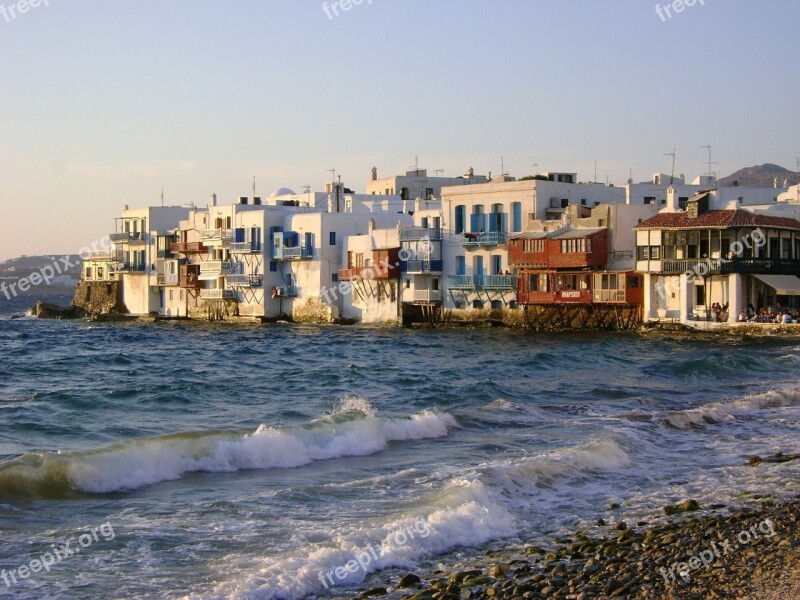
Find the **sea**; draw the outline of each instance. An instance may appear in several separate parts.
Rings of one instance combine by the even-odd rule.
[[[119,324],[39,320],[23,316],[25,306],[0,306],[0,598],[192,598],[280,599],[350,597],[409,572],[464,565],[488,548],[545,543],[597,521],[657,522],[665,505],[693,498],[702,506],[750,504],[763,496],[797,496],[800,463],[748,465],[748,456],[796,452],[800,429],[800,342],[791,338],[734,339],[716,336],[644,335],[627,333],[540,335],[497,329],[431,330],[277,324],[262,326],[177,322]]]

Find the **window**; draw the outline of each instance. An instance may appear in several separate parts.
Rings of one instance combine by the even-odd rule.
[[[338,273],[333,273],[331,277],[332,282],[334,283],[338,283],[339,281]]]
[[[330,232],[329,237],[329,244],[332,245],[336,245],[336,232]]]
[[[518,232],[522,231],[522,202],[514,202],[511,204],[512,214],[512,232]]]
[[[548,291],[548,278],[546,274],[530,274],[529,277],[529,291],[534,292],[544,292]]]
[[[272,272],[277,272],[277,262],[275,261],[270,261],[269,268],[271,273]]]
[[[649,252],[649,246],[638,246],[637,249],[638,256],[637,257],[638,260],[649,260],[650,257]]]
[[[439,289],[439,279],[437,278],[433,278],[432,280],[431,289],[434,291],[438,291]]]
[[[465,229],[466,213],[466,208],[463,204],[455,207],[455,233],[458,234],[464,233]]]

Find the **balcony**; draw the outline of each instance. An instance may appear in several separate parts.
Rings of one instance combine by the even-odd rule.
[[[176,274],[157,274],[156,279],[156,285],[160,287],[167,286],[177,286],[179,283],[179,276]]]
[[[146,264],[142,263],[138,263],[122,262],[122,263],[111,264],[111,271],[118,273],[144,273],[147,268]]]
[[[497,245],[506,243],[506,232],[489,232],[487,233],[464,233],[461,242],[462,246],[472,247]]]
[[[258,274],[234,274],[226,276],[226,282],[228,286],[237,287],[260,288],[263,284],[263,276]]]
[[[441,302],[441,290],[414,290],[413,297],[413,302],[427,303],[436,302]]]
[[[220,289],[204,289],[200,291],[200,298],[204,300],[237,300],[237,295],[234,290]]]
[[[417,227],[413,227],[411,228],[402,228],[400,231],[400,241],[438,240],[442,240],[443,236],[442,228],[436,229]]]
[[[123,232],[119,233],[110,234],[109,238],[112,243],[144,243],[144,235],[140,232]]]
[[[209,250],[202,242],[175,242],[170,244],[170,251],[174,254],[192,254],[205,253]]]
[[[463,290],[470,291],[479,289],[477,282],[478,277],[463,275],[458,275],[454,276],[448,276],[448,289],[455,290]]]
[[[740,258],[736,257],[731,260],[727,260],[721,261],[719,272],[726,274],[734,273],[741,274],[758,274],[793,275],[800,276],[800,260],[794,259],[747,258]]]
[[[231,253],[248,254],[253,254],[261,252],[261,243],[258,241],[252,241],[250,242],[233,242],[229,245]]]
[[[482,277],[482,281],[480,283],[483,289],[510,290],[517,290],[517,277],[509,275],[488,275]]]
[[[280,261],[305,260],[313,258],[313,247],[299,246],[294,247],[276,246],[273,249],[273,260]]]
[[[241,273],[242,269],[242,264],[238,262],[226,261],[208,261],[200,264],[200,275],[229,275]]]
[[[204,243],[209,246],[226,246],[233,241],[235,231],[222,228],[218,228],[214,229],[202,230],[201,236]]]
[[[284,285],[282,286],[277,286],[272,288],[271,294],[273,298],[296,298],[298,294],[297,289],[294,285]]]
[[[701,274],[716,274],[720,273],[721,259],[712,259],[704,258],[702,259],[666,260],[661,261],[661,273],[670,274],[681,274],[687,272],[695,272]]]
[[[517,301],[521,304],[557,304],[561,303],[572,304],[590,304],[592,301],[592,293],[588,290],[561,290],[556,292],[548,291],[520,291],[517,295]]]
[[[401,272],[411,274],[436,273],[441,273],[443,264],[441,259],[439,260],[410,260],[401,262]]]
[[[368,267],[363,266],[346,269],[339,269],[338,276],[340,281],[369,280],[386,280],[399,277],[399,270],[394,268],[390,264],[388,268],[380,264],[376,264]]]
[[[464,290],[468,291],[475,290],[508,290],[513,291],[517,289],[517,277],[509,275],[492,275],[470,276],[463,275],[459,276],[448,276],[448,288],[454,290]]]

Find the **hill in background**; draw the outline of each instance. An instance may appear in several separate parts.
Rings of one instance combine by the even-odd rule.
[[[767,163],[765,164],[751,167],[743,168],[728,176],[718,180],[718,187],[730,187],[736,185],[746,187],[774,187],[776,177],[779,187],[784,187],[784,180],[788,186],[794,185],[800,183],[797,173],[789,170],[778,165]]]
[[[6,283],[5,292],[0,292],[0,303],[9,301],[8,294],[17,297],[33,297],[56,293],[72,293],[80,278],[82,261],[79,255],[44,255],[42,256],[24,256],[8,260],[0,263],[0,283]],[[18,283],[23,279],[27,279],[30,283],[30,276],[35,273],[48,275],[51,271],[57,273],[48,284],[42,282],[38,285],[31,285],[27,291],[18,290]],[[12,292],[11,284],[16,284]]]

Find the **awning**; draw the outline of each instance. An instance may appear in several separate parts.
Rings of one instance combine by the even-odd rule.
[[[212,281],[217,279],[222,275],[215,273],[202,273],[198,276],[198,280],[207,281]]]
[[[756,275],[757,278],[769,286],[775,289],[778,295],[793,295],[800,296],[800,278],[792,275]]]

